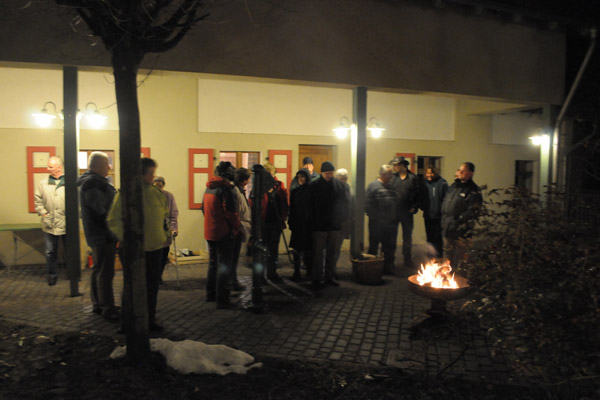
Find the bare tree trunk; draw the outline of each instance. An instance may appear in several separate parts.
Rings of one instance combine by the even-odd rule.
[[[113,50],[113,64],[120,133],[120,159],[122,210],[124,230],[124,239],[120,246],[124,277],[122,319],[126,333],[127,357],[131,363],[138,364],[149,358],[150,350],[148,331],[148,319],[146,275],[143,240],[144,229],[140,153],[141,146],[139,113],[137,93],[137,72],[144,53],[130,42],[117,45]]]

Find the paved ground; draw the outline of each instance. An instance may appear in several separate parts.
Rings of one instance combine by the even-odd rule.
[[[216,310],[214,303],[204,303],[207,264],[180,265],[179,271],[181,287],[177,284],[175,268],[168,268],[165,273],[166,281],[160,288],[157,320],[166,327],[162,336],[176,340],[187,339],[199,340],[211,344],[224,344],[257,355],[318,360],[337,360],[368,365],[389,365],[436,374],[463,375],[469,378],[505,381],[510,378],[510,372],[504,360],[492,357],[485,338],[477,325],[459,311],[461,304],[449,303],[449,309],[458,317],[450,323],[441,326],[422,321],[431,302],[408,291],[406,277],[411,271],[400,271],[396,276],[386,276],[382,286],[363,286],[351,281],[351,265],[347,253],[343,252],[339,264],[341,288],[328,287],[316,294],[295,288],[291,283],[281,285],[293,298],[272,287],[267,287],[265,297],[269,307],[260,315],[244,309],[250,298],[249,290],[240,295],[238,309]],[[6,269],[0,270],[0,316],[8,321],[67,331],[81,331],[118,337],[116,325],[93,313],[88,288],[89,270],[83,271],[80,285],[81,297],[69,298],[69,283],[62,271],[58,284],[52,288],[45,283],[45,266],[18,266],[10,272]],[[251,285],[250,270],[240,265],[239,270],[240,279],[249,289]],[[281,277],[289,277],[293,271],[282,255]],[[118,271],[115,278],[115,293],[118,301],[122,285],[122,274]]]

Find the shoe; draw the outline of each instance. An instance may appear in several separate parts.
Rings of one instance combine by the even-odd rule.
[[[339,283],[334,280],[328,280],[324,283],[327,285],[335,287],[339,287],[340,285]]]
[[[233,303],[229,302],[225,303],[217,303],[217,309],[231,309],[236,307],[237,306]]]
[[[233,284],[233,291],[243,291],[247,288],[245,286],[238,281],[235,281]]]
[[[105,309],[102,313],[102,317],[103,315],[104,319],[110,322],[119,322],[120,320],[120,313],[115,309],[117,308],[107,308],[109,309]]]
[[[214,302],[216,301],[216,297],[211,296],[207,296],[206,298],[206,302]]]
[[[93,313],[99,314],[101,315],[103,311],[104,310],[100,307],[96,306],[94,306],[92,312],[93,310]]]
[[[340,279],[338,274],[336,273],[335,272],[333,276],[334,280],[339,281]]]
[[[310,286],[311,289],[315,291],[321,290],[323,286],[319,281],[313,281]]]
[[[275,283],[282,283],[285,281],[280,276],[276,275],[275,275],[271,277],[268,276],[267,279],[272,282]]]
[[[47,282],[49,286],[53,286],[56,285],[57,281],[57,276],[55,275],[49,275],[47,279]]]
[[[160,332],[164,330],[164,327],[160,325],[155,322],[150,322],[149,325],[149,331],[154,332]]]
[[[300,273],[301,272],[295,272],[291,278],[290,276],[290,280],[294,282],[298,282],[302,281],[302,277]]]

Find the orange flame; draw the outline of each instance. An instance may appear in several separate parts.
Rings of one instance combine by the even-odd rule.
[[[435,260],[430,260],[425,266],[421,263],[421,268],[417,276],[417,280],[421,286],[428,285],[435,288],[458,288],[458,284],[454,279],[454,273],[451,274],[452,270],[449,260],[444,260],[439,263]]]

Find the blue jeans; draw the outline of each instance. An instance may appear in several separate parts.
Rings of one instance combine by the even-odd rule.
[[[45,235],[45,247],[46,245],[45,254],[47,262],[48,274],[52,277],[56,277],[58,272],[57,269],[57,260],[58,256],[59,238],[63,243],[63,248],[65,245],[65,235],[53,235],[47,232]]]

